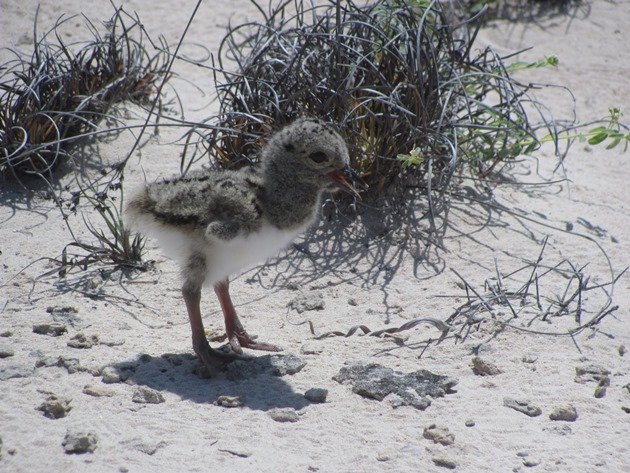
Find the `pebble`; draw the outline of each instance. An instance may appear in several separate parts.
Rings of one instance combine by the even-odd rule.
[[[223,407],[230,408],[239,407],[243,405],[243,399],[239,396],[234,396],[222,395],[217,398],[216,404]]]
[[[525,354],[521,359],[522,362],[530,364],[536,362],[538,358],[538,356],[534,354]]]
[[[11,330],[8,330],[0,332],[0,337],[10,337],[14,334],[13,333]]]
[[[81,454],[94,451],[97,447],[98,439],[95,433],[89,432],[68,430],[62,443],[63,448],[67,454]]]
[[[288,422],[296,422],[299,420],[299,416],[296,411],[292,408],[273,408],[268,411],[268,414],[274,421],[283,423]]]
[[[108,366],[102,369],[102,382],[108,384],[118,383],[122,381],[122,379],[118,371],[114,367]]]
[[[132,374],[136,369],[138,365],[135,363],[128,363],[122,364],[122,363],[115,366],[107,366],[103,368],[100,373],[102,377],[102,382],[109,384],[123,382],[127,380]]]
[[[33,332],[38,334],[54,336],[55,337],[60,336],[67,333],[67,329],[66,325],[60,323],[54,322],[50,322],[48,323],[42,323],[33,325]]]
[[[288,307],[289,307],[295,310],[299,313],[302,313],[306,311],[323,310],[325,307],[325,302],[322,293],[314,293],[312,294],[300,294],[293,299],[288,303]]]
[[[554,407],[552,411],[549,415],[550,420],[557,421],[566,421],[571,422],[575,421],[578,417],[578,413],[573,405]]]
[[[475,421],[471,419],[469,419],[465,421],[465,426],[470,427],[476,426],[475,425]]]
[[[304,397],[308,400],[315,403],[323,403],[326,401],[328,390],[324,388],[311,388],[304,393]]]
[[[85,385],[82,392],[85,394],[95,397],[112,397],[117,393],[111,389],[107,388],[103,386],[96,385],[92,385],[88,384],[89,385]]]
[[[501,369],[495,365],[484,360],[478,357],[472,358],[472,370],[476,375],[483,376],[494,376],[503,373]]]
[[[610,381],[608,376],[610,373],[610,371],[602,367],[597,365],[590,364],[588,365],[584,365],[576,368],[576,373],[575,382],[583,384],[589,382],[596,382],[601,385],[608,385]]]
[[[95,345],[99,345],[99,339],[97,335],[93,335],[89,336],[89,337],[82,333],[79,333],[74,336],[67,342],[67,346],[74,348],[81,349],[90,349]]]
[[[535,417],[541,415],[542,411],[540,408],[534,405],[530,402],[525,400],[518,400],[511,398],[505,397],[503,401],[504,406],[505,406],[518,411],[531,417]]]
[[[165,402],[165,400],[163,396],[160,392],[145,386],[136,386],[133,393],[132,400],[134,402],[144,404],[157,404]]]
[[[42,412],[45,417],[52,419],[59,419],[67,416],[72,407],[70,406],[71,398],[53,395],[49,395],[46,399],[37,409]]]
[[[438,466],[449,469],[456,469],[457,465],[457,463],[453,460],[449,458],[441,456],[437,457],[433,457],[432,460],[435,465]]]
[[[423,434],[423,438],[431,440],[435,443],[447,446],[453,444],[455,440],[455,436],[445,427],[439,427],[435,424],[433,424],[428,427],[424,428]]]
[[[230,363],[226,366],[226,377],[232,381],[244,379],[249,379],[264,374],[269,374],[280,377],[287,375],[293,375],[300,371],[307,363],[294,355],[266,355],[246,360],[237,360]]]
[[[358,304],[357,300],[353,298],[349,298],[348,301],[347,301],[350,306],[357,306]]]
[[[154,455],[158,449],[165,447],[167,444],[166,442],[162,441],[157,442],[149,440],[144,440],[140,438],[133,438],[120,443],[123,445],[128,446],[147,455]]]
[[[14,349],[4,343],[0,343],[0,359],[12,357],[15,354]]]
[[[625,346],[624,344],[620,344],[618,348],[619,357],[620,356],[622,356],[623,357],[627,351]]]
[[[599,399],[605,397],[607,390],[606,386],[599,385],[601,386],[597,386],[594,392],[594,397]]]
[[[312,341],[308,341],[303,343],[300,350],[302,354],[318,354],[322,353],[323,349],[323,348],[320,343],[317,343]]]

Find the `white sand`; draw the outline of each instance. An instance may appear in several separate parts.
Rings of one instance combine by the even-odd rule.
[[[156,259],[156,271],[136,276],[134,281],[76,273],[63,280],[37,277],[56,267],[42,258],[58,257],[70,238],[57,209],[48,201],[0,189],[0,332],[11,331],[0,343],[15,355],[0,360],[0,373],[22,370],[25,376],[0,380],[0,472],[94,471],[223,471],[304,472],[444,471],[433,459],[448,458],[462,471],[630,472],[630,416],[621,409],[630,405],[628,354],[619,356],[620,344],[630,349],[629,305],[630,285],[627,275],[618,280],[612,299],[621,307],[594,330],[583,331],[576,339],[535,335],[485,324],[462,344],[448,340],[423,352],[405,347],[378,356],[380,350],[397,347],[391,339],[359,336],[312,341],[307,319],[319,333],[364,324],[373,329],[399,325],[415,317],[447,318],[466,299],[453,268],[478,289],[494,275],[495,259],[503,274],[537,258],[544,235],[550,235],[544,262],[552,265],[565,258],[584,269],[593,285],[611,279],[603,248],[616,274],[630,263],[630,165],[628,154],[577,144],[564,163],[570,182],[538,187],[503,186],[495,191],[497,202],[525,213],[541,223],[518,221],[506,214],[493,213],[493,224],[483,227],[486,215],[456,202],[445,244],[448,250],[413,269],[413,258],[389,262],[396,275],[384,268],[368,279],[369,257],[359,262],[353,274],[346,265],[333,272],[303,262],[299,271],[286,270],[288,261],[240,276],[232,284],[234,301],[248,330],[308,362],[300,373],[279,378],[261,377],[235,382],[224,379],[201,379],[190,372],[197,362],[186,358],[178,367],[160,357],[165,354],[192,354],[189,326],[179,292],[177,268],[150,243],[147,256]],[[523,81],[553,82],[570,87],[577,99],[577,117],[582,123],[606,115],[608,107],[618,106],[630,114],[630,9],[627,2],[592,1],[588,15],[560,16],[535,23],[498,23],[481,31],[480,40],[504,52],[535,46],[517,59],[535,59],[556,53],[561,67],[521,73]],[[425,369],[457,379],[456,393],[434,400],[426,411],[365,399],[331,379],[346,362],[376,362],[404,372]],[[206,1],[193,22],[183,51],[197,58],[204,54],[195,42],[215,51],[226,24],[256,17],[255,9],[245,0],[230,3]],[[165,131],[134,156],[126,186],[178,171],[180,148],[171,143],[181,131]],[[136,11],[152,37],[162,33],[172,44],[178,39],[196,2],[125,2],[126,11]],[[36,1],[1,3],[0,45],[29,50]],[[143,353],[154,358],[140,364],[127,383],[107,384],[85,371],[70,374],[62,367],[41,367],[30,371],[40,357],[78,358],[82,366],[95,369],[135,360]],[[84,13],[95,22],[111,17],[111,7],[106,1],[87,6],[76,0],[41,2],[39,32],[48,29],[61,14]],[[78,311],[66,334],[56,338],[33,333],[33,324],[52,321],[47,307],[72,306]],[[134,137],[125,135],[92,143],[87,151],[95,161],[116,162],[130,149]],[[575,368],[591,362],[612,371],[605,397],[594,398],[595,383],[575,383]],[[173,80],[191,120],[209,116],[208,98],[182,80]],[[95,432],[99,441],[94,453],[67,455],[61,444],[68,428]],[[289,284],[299,284],[302,291],[323,293],[325,310],[298,314],[286,305],[298,293]],[[72,409],[66,418],[50,420],[37,410],[48,392],[71,398]],[[207,70],[177,62],[173,69],[210,94],[214,87]],[[501,367],[503,374],[480,378],[471,371],[472,349],[492,337],[479,348],[479,356]],[[537,93],[559,119],[571,116],[566,102],[558,89]],[[146,405],[131,402],[136,383],[161,391],[166,402]],[[422,437],[424,428],[432,424],[448,428],[456,441],[444,447]],[[203,295],[207,329],[222,329],[221,315],[210,290]],[[503,406],[503,397],[529,400],[543,411],[532,418]],[[84,350],[67,347],[68,340],[79,332],[113,343]],[[274,407],[293,407],[301,414],[298,423],[277,423],[267,413]],[[548,415],[554,407],[572,403],[580,417],[574,422],[551,421]],[[406,333],[409,344],[440,335],[434,327],[422,325]],[[539,181],[533,159],[510,172],[523,181]],[[326,404],[311,404],[301,395],[312,386],[330,390]],[[230,409],[213,405],[218,395],[242,395],[244,406]],[[65,27],[65,40],[86,39],[78,17]],[[543,176],[551,178],[552,154],[542,150],[537,156]],[[112,389],[112,397],[92,397],[81,392],[86,384]],[[564,319],[534,326],[539,330],[560,331],[572,324]],[[597,310],[603,300],[592,290],[584,302],[585,310]],[[547,296],[562,294],[561,280],[543,288]],[[300,354],[304,344],[321,348],[321,354]],[[561,232],[569,221],[582,236]],[[435,297],[459,293],[460,299]],[[533,363],[522,362],[523,355],[532,356]],[[603,229],[597,233],[581,221]]]

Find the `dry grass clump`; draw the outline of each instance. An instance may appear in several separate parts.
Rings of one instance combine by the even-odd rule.
[[[387,195],[405,193],[411,187],[416,189],[411,198],[427,195],[435,213],[445,201],[445,192],[453,176],[467,165],[476,172],[484,174],[524,152],[536,148],[538,143],[523,106],[527,90],[512,81],[503,60],[489,48],[477,54],[472,52],[474,36],[465,23],[454,25],[438,3],[425,1],[379,0],[367,5],[332,1],[323,5],[309,6],[300,1],[286,1],[264,14],[264,20],[230,28],[218,53],[217,82],[220,112],[190,132],[189,143],[201,138],[188,152],[189,164],[209,152],[222,167],[239,167],[255,160],[265,133],[301,115],[314,115],[338,124],[350,147],[352,164],[370,186],[365,196],[377,199]],[[405,206],[410,202],[401,199],[398,204]]]
[[[11,174],[17,179],[29,174],[49,174],[66,158],[70,158],[68,147],[81,137],[93,132],[114,104],[126,100],[145,103],[154,92],[157,80],[165,71],[167,57],[163,52],[149,53],[144,45],[145,35],[138,19],[130,16],[121,8],[117,8],[111,19],[106,23],[107,33],[102,37],[94,25],[86,21],[93,38],[88,42],[65,44],[58,30],[69,19],[61,20],[39,39],[35,33],[34,51],[30,57],[14,52],[17,58],[0,66],[0,174]],[[56,42],[49,41],[52,36]]]

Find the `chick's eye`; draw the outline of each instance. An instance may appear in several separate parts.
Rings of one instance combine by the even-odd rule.
[[[328,159],[327,155],[323,152],[320,151],[312,153],[309,155],[309,159],[310,159],[316,163],[323,163],[323,162],[328,160]]]

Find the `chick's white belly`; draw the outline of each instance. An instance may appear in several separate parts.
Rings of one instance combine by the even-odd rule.
[[[294,230],[283,230],[265,223],[259,231],[248,235],[240,235],[230,240],[213,239],[205,249],[206,263],[208,271],[206,283],[212,284],[242,270],[262,262],[275,255],[284,248],[299,234],[307,227]]]

